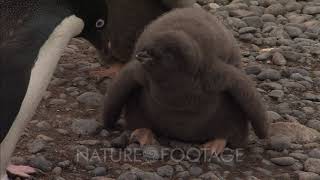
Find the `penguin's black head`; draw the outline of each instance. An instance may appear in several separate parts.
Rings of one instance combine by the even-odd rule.
[[[104,29],[105,29],[107,22],[107,7],[106,0],[67,0],[71,5],[75,15],[82,19],[85,23],[85,26],[83,32],[78,36],[80,36],[86,39],[93,44],[96,48],[100,50],[106,48],[107,40]]]

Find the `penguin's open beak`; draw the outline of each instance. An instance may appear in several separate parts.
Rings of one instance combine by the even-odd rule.
[[[150,54],[146,51],[142,51],[138,52],[135,56],[135,57],[140,63],[145,64],[152,61],[153,59]]]

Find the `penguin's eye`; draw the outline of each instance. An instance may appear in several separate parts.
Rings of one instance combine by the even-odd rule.
[[[100,28],[104,27],[105,23],[106,22],[102,19],[98,19],[96,22],[96,28]]]

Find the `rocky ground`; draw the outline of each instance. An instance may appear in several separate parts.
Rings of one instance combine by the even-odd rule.
[[[256,82],[258,90],[262,95],[268,107],[270,119],[272,121],[271,136],[270,140],[259,140],[252,135],[247,149],[227,150],[223,157],[197,159],[199,155],[198,146],[169,140],[160,139],[161,145],[140,147],[134,144],[127,145],[129,132],[116,131],[110,132],[102,129],[100,117],[103,97],[107,90],[111,80],[99,81],[88,74],[91,70],[100,66],[95,49],[82,39],[74,39],[66,49],[46,94],[37,112],[19,143],[12,161],[17,164],[28,164],[41,170],[34,179],[74,180],[125,179],[129,180],[148,179],[285,179],[315,180],[320,178],[320,31],[320,1],[268,0],[235,0],[229,4],[227,0],[200,0],[199,4],[217,16],[232,32],[239,41],[243,58],[245,72]]]

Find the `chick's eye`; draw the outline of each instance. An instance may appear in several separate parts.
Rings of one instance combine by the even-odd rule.
[[[98,19],[96,22],[96,28],[100,28],[104,27],[105,23],[106,22],[102,19]]]

